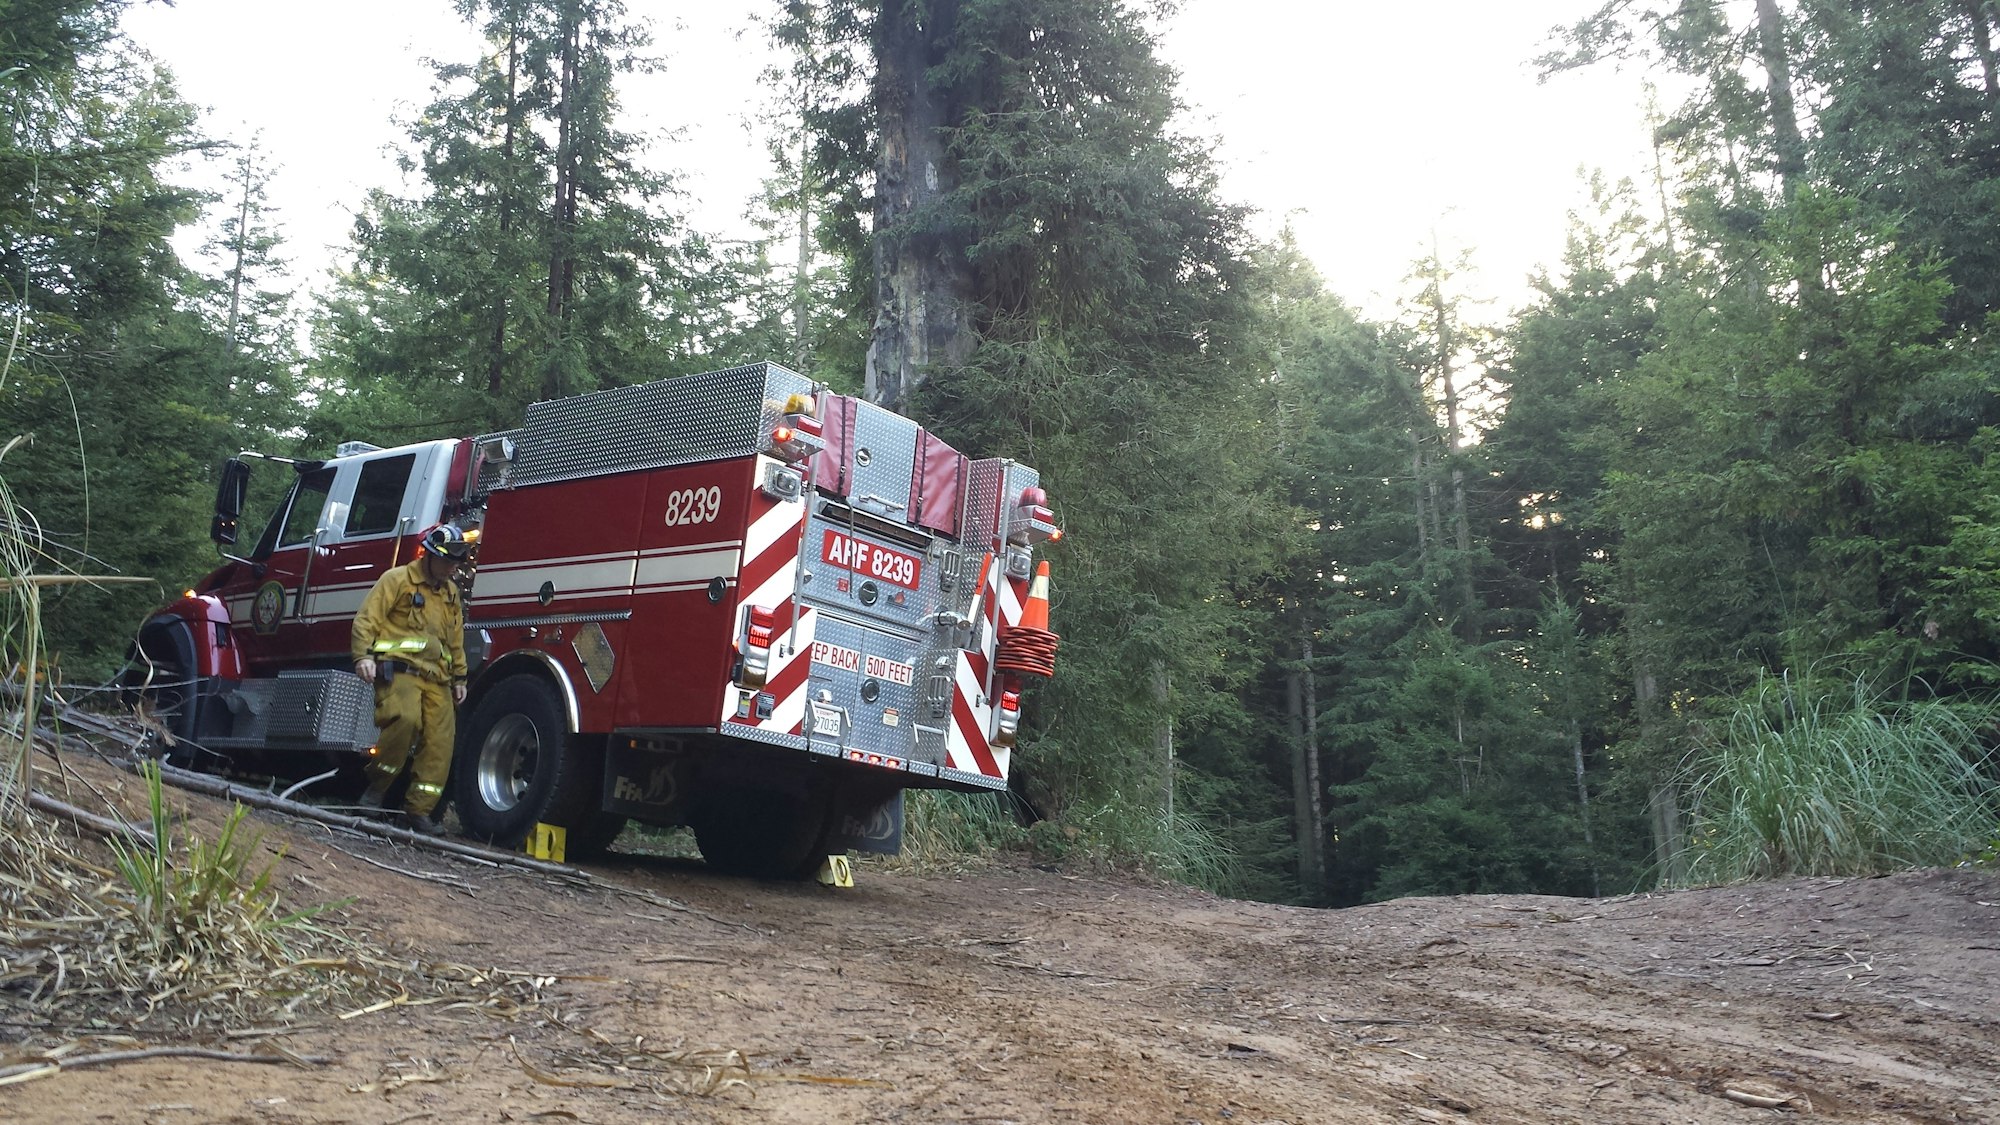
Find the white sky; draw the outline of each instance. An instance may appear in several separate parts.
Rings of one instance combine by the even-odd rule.
[[[1477,270],[1460,281],[1492,320],[1523,299],[1529,270],[1559,260],[1570,209],[1581,206],[1580,165],[1642,177],[1645,133],[1638,78],[1605,70],[1566,75],[1538,87],[1530,63],[1550,28],[1587,15],[1599,0],[1187,0],[1163,35],[1162,54],[1180,71],[1189,131],[1218,140],[1227,197],[1260,210],[1259,231],[1271,234],[1288,215],[1302,245],[1337,293],[1375,315],[1390,315],[1412,261],[1428,251],[1434,229],[1447,256],[1470,247]],[[131,37],[174,70],[185,97],[209,110],[206,127],[213,136],[242,141],[257,133],[281,170],[269,188],[298,274],[315,284],[343,246],[353,210],[371,186],[401,187],[389,150],[408,140],[399,125],[430,98],[425,56],[467,61],[480,46],[446,0],[179,0],[135,5],[124,22]],[[766,169],[749,121],[767,94],[757,85],[766,50],[750,16],[776,6],[769,0],[721,0],[678,4],[629,0],[631,12],[652,17],[666,73],[635,81],[624,90],[625,128],[655,137],[653,164],[681,175],[696,226],[725,236],[742,231],[741,215]]]

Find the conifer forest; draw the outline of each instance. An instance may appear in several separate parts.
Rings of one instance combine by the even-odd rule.
[[[1525,303],[1504,312],[1464,301],[1461,257],[1419,257],[1393,318],[1366,316],[1331,290],[1287,234],[1261,238],[1249,210],[1222,195],[1210,142],[1178,124],[1176,80],[1155,42],[1172,0],[768,0],[758,31],[782,46],[770,169],[748,243],[700,230],[671,177],[648,171],[619,90],[671,33],[622,0],[453,0],[488,48],[441,61],[399,148],[407,180],[353,201],[353,230],[330,283],[294,290],[257,143],[220,135],[118,27],[127,0],[0,0],[0,473],[38,570],[157,581],[49,586],[40,623],[55,676],[80,695],[117,677],[144,614],[215,564],[207,534],[219,463],[242,448],[319,458],[350,437],[386,444],[507,429],[532,401],[766,359],[912,415],[958,447],[1038,466],[1065,536],[1051,551],[1061,672],[1028,696],[1010,800],[938,799],[911,811],[970,847],[1030,846],[1056,863],[1135,863],[1236,896],[1320,906],[1459,892],[1588,895],[1794,873],[1863,873],[1992,857],[2000,824],[2000,10],[1993,0],[1582,0],[1533,64],[1554,83],[1578,67],[1639,67],[1663,80],[1645,180],[1601,179]],[[185,187],[176,171],[197,158],[229,169],[226,192]],[[175,251],[193,230],[209,240],[206,267]]]

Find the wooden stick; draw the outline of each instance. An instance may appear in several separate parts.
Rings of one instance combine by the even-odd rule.
[[[66,818],[103,835],[121,839],[151,848],[153,842],[152,835],[135,824],[106,818],[69,804],[36,790],[29,791],[29,803],[31,807]]]
[[[235,800],[250,807],[265,809],[396,840],[445,853],[518,867],[594,885],[590,875],[578,868],[539,860],[509,852],[425,835],[366,819],[327,811],[319,807],[231,783],[160,762],[161,778],[181,788]],[[145,742],[102,720],[65,706],[61,708],[64,720],[95,729],[135,750]],[[137,773],[137,762],[118,763]]]
[[[1727,1099],[1748,1106],[1759,1108],[1777,1108],[1790,1104],[1793,1100],[1791,1096],[1775,1097],[1755,1094],[1739,1090],[1726,1088],[1722,1095]]]
[[[178,787],[234,800],[246,805],[380,836],[450,854],[485,860],[590,883],[590,875],[580,869],[482,846],[429,836],[366,819],[333,812],[302,802],[294,801],[161,763],[161,777]]]
[[[49,1073],[94,1066],[157,1058],[180,1057],[232,1062],[263,1063],[290,1063],[322,1066],[331,1064],[334,1060],[328,1056],[301,1055],[289,1052],[281,1054],[252,1054],[197,1047],[157,1047],[56,1059],[36,1060],[8,1072],[3,1078],[32,1074],[39,1076],[44,1069]]]

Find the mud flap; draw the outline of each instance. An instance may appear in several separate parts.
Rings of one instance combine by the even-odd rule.
[[[870,790],[843,790],[838,797],[826,844],[828,853],[839,853],[850,849],[890,855],[899,853],[903,823],[903,795],[901,790],[890,791],[885,797],[880,789]]]
[[[679,823],[684,812],[686,787],[683,783],[682,772],[687,760],[679,754],[670,755],[643,748],[626,738],[614,737],[609,740],[605,757],[602,807],[605,811],[625,815],[651,825]]]

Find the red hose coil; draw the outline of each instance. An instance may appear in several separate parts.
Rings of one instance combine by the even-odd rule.
[[[1055,659],[1060,637],[1047,629],[1017,626],[1003,632],[994,664],[997,670],[1047,678],[1053,676]]]

